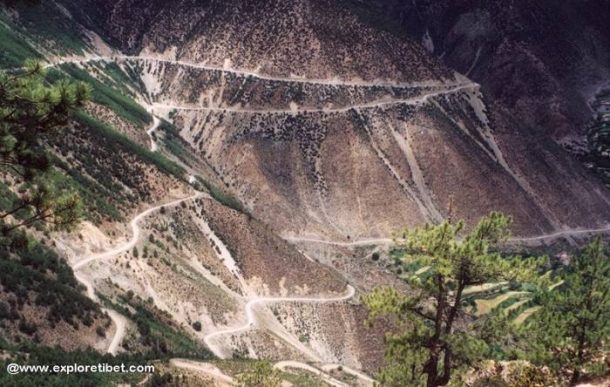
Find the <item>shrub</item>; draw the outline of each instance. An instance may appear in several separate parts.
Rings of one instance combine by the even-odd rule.
[[[101,337],[105,337],[105,330],[102,326],[98,326],[96,329],[96,334]]]

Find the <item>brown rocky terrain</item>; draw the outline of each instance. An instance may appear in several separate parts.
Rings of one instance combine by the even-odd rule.
[[[575,87],[588,64],[600,70],[582,85],[593,85],[604,76],[603,56],[587,55],[570,77],[557,76],[568,67],[561,55],[575,55],[569,48],[545,59],[546,46],[524,38],[532,22],[547,19],[537,2],[524,14],[512,13],[511,6],[496,14],[492,4],[476,8],[466,0],[455,5],[424,2],[416,9],[377,0],[384,10],[400,10],[398,24],[414,19],[413,12],[420,11],[424,29],[407,30],[416,40],[371,22],[357,1],[300,0],[296,1],[223,1],[60,0],[65,15],[90,35],[107,41],[103,51],[91,46],[83,56],[53,58],[63,71],[81,69],[111,89],[86,107],[90,118],[80,116],[50,145],[58,159],[59,170],[77,182],[88,205],[87,222],[75,233],[56,236],[57,248],[71,264],[92,299],[105,302],[123,315],[124,325],[115,317],[106,339],[92,340],[93,324],[77,342],[102,348],[117,337],[119,352],[141,351],[154,347],[143,326],[147,318],[183,334],[178,341],[194,340],[224,359],[234,355],[318,363],[323,366],[336,363],[374,373],[382,364],[384,328],[367,326],[359,296],[379,285],[392,284],[408,292],[403,282],[389,270],[389,253],[375,244],[397,230],[451,217],[473,222],[495,209],[513,216],[513,233],[524,238],[579,228],[606,227],[610,210],[610,191],[563,147],[561,140],[580,136],[584,91]],[[594,47],[606,41],[594,22],[591,32]],[[381,253],[381,261],[372,258],[373,252]],[[51,335],[44,343],[58,343]]]
[[[147,60],[127,59],[121,65],[136,68],[144,79],[150,79],[148,93],[158,112],[173,120],[186,138],[207,160],[253,214],[283,234],[307,234],[334,237],[383,236],[403,225],[413,225],[445,216],[450,201],[457,216],[471,221],[496,208],[515,217],[514,233],[523,235],[570,227],[605,224],[608,207],[607,190],[553,141],[567,136],[567,127],[579,127],[569,111],[577,106],[561,101],[557,111],[544,108],[565,92],[552,92],[551,76],[567,65],[554,54],[538,78],[535,65],[510,59],[524,76],[507,78],[512,71],[501,65],[502,58],[520,58],[516,51],[503,49],[513,41],[493,46],[497,35],[525,39],[525,32],[509,30],[520,24],[526,30],[540,10],[535,4],[494,28],[493,21],[500,17],[485,7],[487,18],[466,11],[445,43],[446,63],[466,74],[456,56],[469,54],[458,34],[466,30],[474,42],[488,41],[494,55],[484,55],[469,74],[484,86],[452,90],[450,85],[465,84],[410,41],[389,31],[370,36],[371,23],[323,0],[288,4],[273,1],[255,6],[238,3],[227,8],[215,3],[200,5],[183,2],[170,10],[161,4],[152,4],[134,20],[125,17],[140,4],[126,1],[103,5],[110,11],[103,22],[82,19],[103,36],[122,42],[121,48],[132,55],[138,53]],[[545,45],[521,42],[534,59],[543,55]],[[428,17],[452,11],[448,6],[428,7]],[[449,28],[444,23],[432,32],[434,38]],[[531,129],[543,121],[549,132]],[[427,81],[427,86],[407,85],[413,81]],[[339,41],[345,43],[340,50],[329,49]],[[181,30],[171,27],[188,20]],[[476,19],[479,30],[467,23]]]

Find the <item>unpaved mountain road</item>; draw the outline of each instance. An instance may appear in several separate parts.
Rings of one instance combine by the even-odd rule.
[[[510,244],[525,244],[533,242],[546,242],[568,237],[575,237],[591,235],[610,234],[610,225],[600,228],[580,229],[580,228],[564,230],[542,235],[529,237],[513,237],[506,241]],[[323,244],[344,247],[354,247],[376,245],[390,245],[395,242],[389,238],[366,238],[349,241],[338,241],[319,239],[311,237],[287,236],[283,238],[287,241],[296,243],[305,242]]]
[[[114,257],[128,251],[134,247],[138,242],[141,230],[138,224],[144,218],[163,207],[174,207],[186,201],[193,200],[203,196],[203,193],[198,193],[189,197],[177,200],[150,208],[134,217],[130,224],[132,235],[128,241],[106,252],[91,255],[82,259],[72,266],[76,279],[84,285],[87,291],[88,297],[94,301],[99,302],[94,290],[94,286],[91,280],[78,271],[93,262]],[[125,335],[127,322],[126,318],[115,311],[107,308],[101,309],[107,313],[116,327],[115,333],[107,350],[107,353],[116,354],[117,350]]]
[[[222,352],[212,341],[221,336],[236,334],[247,331],[256,325],[260,317],[254,308],[258,305],[287,302],[302,303],[330,303],[341,302],[351,299],[355,294],[355,289],[348,284],[346,293],[340,296],[330,297],[262,297],[252,296],[245,307],[246,317],[246,322],[238,327],[224,329],[209,333],[203,338],[206,345],[216,354],[222,356]],[[135,216],[130,223],[132,235],[128,241],[112,249],[102,253],[94,254],[84,258],[72,266],[77,280],[83,284],[87,290],[87,295],[93,300],[98,302],[93,283],[80,272],[84,267],[94,262],[114,257],[130,250],[137,245],[141,232],[139,224],[146,217],[164,207],[166,208],[177,206],[186,201],[194,200],[206,194],[198,193],[189,197],[180,199],[150,208]],[[127,319],[113,310],[104,308],[115,325],[116,330],[107,352],[115,355],[126,333]],[[301,348],[302,344],[285,334],[282,338],[297,349],[304,352],[316,361],[320,360],[314,352]],[[185,368],[195,368],[201,371],[201,367],[188,364],[176,358],[173,364]],[[210,369],[204,370],[209,373]]]
[[[161,123],[161,120],[154,115],[152,115],[153,119],[153,123],[151,127],[146,131],[147,134],[150,138],[151,144],[150,148],[151,152],[154,152],[158,150],[158,146],[155,140],[154,133],[159,127]]]
[[[323,380],[328,384],[334,387],[349,387],[349,385],[343,382],[336,379],[312,366],[308,364],[296,361],[282,361],[275,364],[274,368],[287,372],[287,369],[298,369],[306,371],[314,374],[319,377]]]
[[[108,354],[116,355],[119,347],[126,333],[127,321],[125,317],[114,310],[110,309],[105,309],[111,319],[115,323],[116,330],[114,335],[107,350]]]
[[[362,382],[364,386],[371,386],[371,387],[375,385],[376,381],[365,374],[357,370],[344,366],[337,364],[326,364],[321,367],[324,372],[329,372],[342,370],[342,372],[349,374],[357,378]]]
[[[257,322],[257,314],[254,309],[255,306],[265,304],[292,302],[290,303],[312,303],[316,304],[325,303],[332,303],[345,301],[351,299],[355,294],[355,289],[350,285],[348,285],[346,294],[341,296],[331,297],[261,297],[255,296],[250,298],[245,307],[246,317],[246,322],[239,326],[215,331],[208,334],[204,337],[204,341],[208,347],[219,357],[223,358],[223,353],[214,342],[215,339],[221,336],[233,335],[245,332],[249,330],[255,326]],[[301,343],[290,342],[290,344],[302,350],[302,344]],[[314,353],[308,353],[315,360],[320,360]]]
[[[225,385],[229,386],[235,384],[235,380],[231,377],[225,374],[217,367],[212,364],[204,362],[200,362],[186,359],[175,358],[170,360],[170,365],[179,368],[186,369],[202,373],[203,374],[209,376]]]
[[[237,69],[225,66],[218,66],[160,57],[140,55],[121,55],[117,54],[112,56],[88,55],[81,57],[62,58],[44,65],[45,68],[54,67],[59,65],[72,63],[77,64],[100,61],[108,62],[133,61],[144,61],[175,65],[204,70],[221,72],[233,74],[242,77],[250,77],[262,80],[271,81],[309,84],[329,86],[372,87],[386,87],[409,88],[439,86],[444,84],[436,81],[392,82],[386,80],[366,81],[360,80],[324,79],[308,78],[295,76],[293,77],[278,77],[262,74],[251,70]]]
[[[518,243],[537,242],[541,242],[554,240],[562,238],[571,237],[575,237],[591,235],[610,234],[610,225],[601,228],[579,229],[568,229],[551,233],[538,236],[526,237],[515,237],[510,239],[509,242]]]
[[[108,259],[128,251],[134,247],[135,247],[139,239],[141,230],[138,224],[146,217],[162,208],[174,207],[184,202],[197,199],[206,195],[203,193],[197,193],[186,198],[179,199],[152,207],[140,213],[134,217],[130,223],[130,226],[132,234],[131,238],[125,243],[118,246],[108,251],[102,253],[94,254],[79,261],[73,266],[73,270],[77,271],[92,262],[99,260]]]
[[[350,385],[344,382],[338,380],[329,374],[329,372],[338,371],[340,366],[335,364],[328,364],[317,368],[309,364],[297,361],[288,360],[286,361],[279,361],[272,366],[281,371],[290,373],[290,369],[302,370],[317,376],[330,385],[334,387],[349,387]],[[236,382],[234,378],[226,374],[214,364],[186,359],[176,358],[169,361],[170,365],[179,368],[198,372],[215,380],[223,386],[234,386]],[[342,366],[342,372],[349,374],[360,380],[359,386],[373,387],[375,382],[372,378],[348,367]]]
[[[160,103],[152,103],[153,110],[163,109],[168,110],[202,111],[209,111],[228,112],[244,114],[274,114],[295,115],[313,113],[345,113],[353,109],[357,110],[378,108],[396,105],[413,105],[424,104],[431,98],[438,96],[457,93],[465,90],[478,88],[480,85],[473,83],[450,85],[451,87],[419,96],[405,99],[399,99],[383,100],[367,103],[350,105],[338,108],[322,108],[316,109],[308,108],[286,109],[248,109],[218,106],[212,106],[208,107],[175,105]]]
[[[338,246],[343,247],[354,247],[376,245],[388,245],[394,243],[392,239],[386,238],[365,238],[347,242],[327,240],[319,239],[308,237],[289,236],[284,238],[286,240],[290,242],[306,242],[315,243]]]

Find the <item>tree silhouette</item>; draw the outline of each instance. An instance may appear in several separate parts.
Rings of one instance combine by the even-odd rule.
[[[61,127],[67,124],[73,111],[82,106],[88,100],[90,93],[89,87],[82,83],[71,83],[63,81],[50,85],[45,82],[45,70],[38,62],[28,61],[22,71],[14,72],[0,72],[0,171],[4,171],[5,179],[16,193],[17,199],[13,201],[11,208],[0,210],[0,229],[5,235],[18,228],[38,222],[45,222],[60,228],[66,228],[74,225],[79,220],[81,204],[77,194],[58,189],[51,178],[52,162],[44,144],[46,138],[57,134]]]

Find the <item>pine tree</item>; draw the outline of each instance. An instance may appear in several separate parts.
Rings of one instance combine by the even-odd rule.
[[[50,85],[45,82],[43,69],[39,63],[28,62],[24,71],[17,73],[0,72],[0,170],[8,173],[12,185],[20,193],[12,208],[0,210],[0,230],[6,234],[20,227],[29,225],[36,222],[48,222],[60,228],[74,225],[80,217],[80,200],[74,192],[68,192],[57,189],[50,178],[52,164],[44,146],[45,137],[56,135],[61,127],[67,124],[72,112],[83,105],[90,95],[89,87],[81,83],[73,84],[63,81]]]
[[[237,376],[237,385],[241,387],[280,387],[282,380],[279,371],[274,368],[268,361],[256,361],[245,371]]]
[[[405,252],[400,261],[403,273],[414,267],[429,267],[424,276],[414,275],[407,280],[415,294],[405,295],[392,288],[381,288],[364,297],[373,320],[381,316],[392,317],[397,330],[385,335],[388,346],[386,352],[387,367],[379,374],[383,385],[410,386],[424,385],[431,387],[447,385],[456,372],[486,357],[490,352],[490,343],[508,330],[502,319],[474,322],[466,316],[467,308],[463,293],[466,287],[503,280],[530,279],[535,270],[536,260],[523,260],[516,257],[505,258],[490,249],[508,237],[510,218],[498,213],[492,213],[487,217],[482,219],[476,227],[461,239],[459,235],[464,227],[463,222],[453,224],[449,221],[404,232],[396,247]]]
[[[573,258],[564,276],[564,284],[544,294],[542,298],[542,309],[532,316],[527,324],[523,326],[527,351],[532,361],[542,366],[547,366],[554,370],[560,377],[568,378],[571,384],[577,384],[585,374],[603,373],[608,371],[608,363],[604,361],[610,348],[610,261],[607,249],[600,238],[596,238],[580,254]]]

